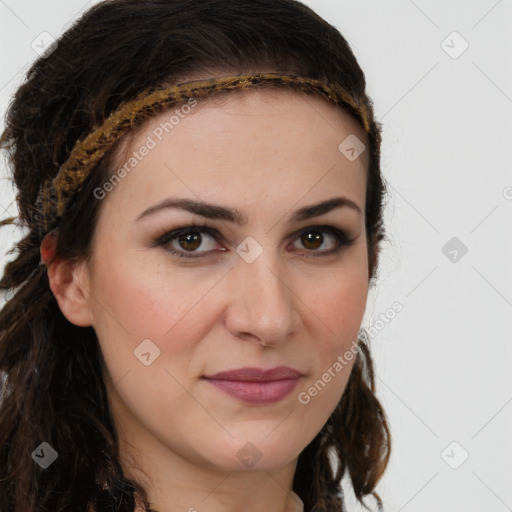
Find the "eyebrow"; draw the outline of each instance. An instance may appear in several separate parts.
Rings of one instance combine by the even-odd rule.
[[[142,212],[135,221],[138,221],[159,211],[166,209],[182,209],[206,218],[224,220],[230,221],[242,226],[247,223],[248,218],[238,210],[217,205],[183,198],[167,198]],[[354,210],[360,215],[363,213],[358,205],[350,199],[343,197],[335,197],[323,201],[319,203],[306,206],[296,210],[291,220],[296,222],[323,215],[337,208],[347,207]]]

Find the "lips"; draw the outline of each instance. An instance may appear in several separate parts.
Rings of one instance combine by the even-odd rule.
[[[213,385],[224,392],[242,401],[254,404],[269,404],[279,401],[291,393],[296,386],[302,375],[298,370],[283,366],[268,369],[249,367],[220,372],[204,378]]]

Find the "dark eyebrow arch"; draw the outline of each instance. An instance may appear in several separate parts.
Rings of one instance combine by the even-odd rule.
[[[236,223],[241,226],[247,223],[247,217],[237,210],[199,201],[181,198],[177,199],[173,198],[167,198],[142,212],[137,218],[136,221],[155,213],[160,210],[172,208],[182,209],[206,218],[224,220]],[[347,207],[352,209],[362,216],[362,211],[356,203],[349,199],[344,197],[335,197],[316,204],[306,206],[296,210],[291,220],[296,222],[323,215],[336,208]]]

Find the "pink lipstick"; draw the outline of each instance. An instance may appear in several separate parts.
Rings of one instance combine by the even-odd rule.
[[[213,385],[230,395],[238,399],[249,403],[258,404],[268,404],[277,402],[291,393],[296,386],[302,375],[299,371],[284,366],[280,366],[270,369],[248,367],[220,372],[210,376],[204,377]]]

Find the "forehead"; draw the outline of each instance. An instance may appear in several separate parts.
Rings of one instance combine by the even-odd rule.
[[[333,188],[351,195],[364,208],[368,151],[363,151],[359,158],[350,161],[340,150],[340,145],[350,137],[355,137],[367,146],[366,134],[358,122],[338,106],[319,95],[304,94],[293,90],[256,88],[242,91],[224,93],[202,100],[186,109],[178,105],[153,117],[122,140],[116,153],[114,169],[133,164],[133,171],[116,189],[113,195],[119,195],[124,186],[132,189],[128,207],[146,201],[159,199],[170,191],[189,196],[199,195],[204,201],[224,193],[233,197],[229,202],[234,203],[243,189],[253,191],[253,196],[281,202],[296,202],[304,195],[326,197]],[[145,157],[139,159],[136,155],[143,152]]]
[[[235,115],[233,123],[237,124],[236,115],[253,116],[256,123],[265,116],[272,120],[272,124],[282,124],[284,130],[291,119],[293,123],[306,121],[309,125],[308,140],[328,135],[329,130],[333,136],[337,131],[340,139],[347,130],[355,136],[367,147],[367,135],[360,123],[339,105],[318,94],[304,93],[295,89],[278,87],[258,88],[254,87],[243,90],[224,90],[207,97],[191,98],[150,118],[123,137],[116,146],[113,152],[118,164],[121,158],[126,160],[132,150],[149,134],[154,136],[158,142],[169,141],[171,132],[175,132],[178,125],[186,124],[188,129],[192,125],[192,130],[199,131],[201,122],[209,123],[212,116],[223,117],[224,128],[226,128],[226,115]],[[366,166],[370,157],[367,150],[360,155]],[[185,118],[196,118],[196,122],[182,123]],[[244,127],[239,116],[239,128]],[[340,131],[340,122],[343,127]]]

